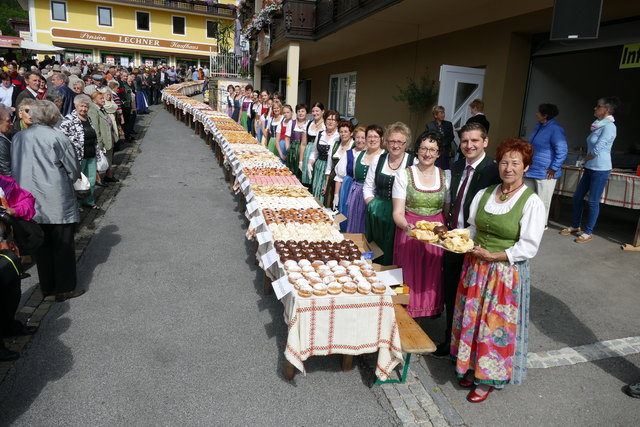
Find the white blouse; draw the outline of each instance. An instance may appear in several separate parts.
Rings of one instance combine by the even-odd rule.
[[[329,149],[328,156],[330,160],[331,154],[331,150],[335,142],[339,140],[339,133],[336,129],[330,136],[324,129],[319,139],[316,140],[309,158],[310,161],[313,160],[315,161],[318,157],[319,153],[317,147],[319,145],[329,145]]]
[[[347,166],[348,161],[346,153],[342,157],[341,155],[340,159],[336,165],[335,170],[336,174],[334,180],[334,181],[339,182],[343,182],[344,178],[348,175]],[[353,155],[354,157],[352,175],[354,175],[357,158],[361,152],[353,148]]]
[[[346,158],[346,152],[352,148],[353,144],[353,140],[351,139],[348,144],[346,150],[342,151],[341,147],[338,147],[338,148],[335,154],[338,157],[339,161],[343,158]],[[333,145],[329,152],[329,156],[327,161],[327,165],[325,174],[330,175],[333,168],[334,167],[333,158],[334,155],[332,153]],[[346,165],[345,163],[345,167],[346,169]]]
[[[375,175],[379,160],[381,155],[384,151],[372,159],[365,181],[363,192],[364,200],[375,197]],[[381,172],[386,175],[393,175],[398,176],[400,171],[404,173],[404,168],[398,167],[398,169],[394,170],[389,167],[388,160],[384,165]],[[405,152],[402,160],[401,165],[405,165],[408,159],[409,154]],[[418,159],[414,158],[414,165],[418,163]]]
[[[537,252],[543,235],[546,222],[546,217],[544,204],[537,194],[532,194],[527,201],[523,209],[523,215],[520,221],[521,230],[520,233],[520,239],[511,247],[505,250],[508,259],[511,264],[533,258]],[[509,200],[504,203],[500,204],[495,201],[495,197],[501,187],[498,185],[484,207],[485,212],[492,214],[499,215],[508,213],[527,188],[525,185],[515,193]],[[475,219],[480,201],[486,189],[482,189],[475,196],[470,206],[468,223],[470,224],[471,237],[473,238],[477,231],[475,223]]]
[[[393,185],[392,194],[392,198],[406,200],[406,190],[408,183],[408,178],[407,173],[397,174],[397,175]],[[436,168],[437,173],[435,174],[436,178],[433,186],[427,187],[422,185],[419,179],[419,171],[417,170],[417,166],[412,166],[408,168],[412,176],[414,184],[419,190],[426,191],[433,191],[439,189],[441,184],[440,181],[440,169]],[[450,203],[450,194],[451,174],[451,170],[444,170],[445,178],[445,203]]]

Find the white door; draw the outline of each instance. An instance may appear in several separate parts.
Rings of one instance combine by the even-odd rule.
[[[465,124],[470,115],[469,103],[474,99],[478,98],[482,99],[485,69],[463,67],[447,65],[441,65],[439,81],[440,79],[438,105],[444,106],[446,113],[445,119],[452,122],[455,130]],[[459,139],[456,131],[455,135],[456,145],[459,146]]]

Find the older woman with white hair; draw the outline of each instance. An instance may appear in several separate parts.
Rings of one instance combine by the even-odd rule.
[[[30,114],[34,125],[15,135],[12,142],[12,176],[20,187],[29,192],[36,198],[34,220],[40,224],[44,234],[44,244],[35,252],[40,285],[44,296],[55,295],[56,301],[62,301],[82,295],[85,291],[76,289],[77,283],[74,236],[74,228],[79,219],[73,182],[80,177],[80,169],[73,146],[67,137],[61,132],[53,128],[61,116],[58,109],[51,101],[36,101],[32,104]]]
[[[95,202],[94,195],[96,176],[96,166],[98,158],[102,155],[98,147],[98,139],[97,134],[88,115],[89,109],[92,102],[89,96],[82,94],[76,96],[74,99],[75,110],[66,116],[60,125],[60,129],[70,140],[75,150],[77,159],[81,165],[81,170],[88,179],[91,185],[90,194],[81,202],[83,206],[93,209],[101,209]]]

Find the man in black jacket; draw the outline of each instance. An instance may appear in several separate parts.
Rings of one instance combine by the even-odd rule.
[[[456,161],[451,168],[451,182],[450,191],[452,205],[447,220],[449,229],[468,227],[469,211],[472,200],[479,190],[500,182],[500,179],[497,166],[494,160],[485,153],[489,140],[485,129],[480,123],[468,123],[460,131],[461,139],[460,148],[464,156]],[[450,353],[450,345],[453,316],[457,289],[462,269],[464,255],[450,252],[444,252],[444,300],[446,311],[446,320],[445,341],[438,345],[433,355],[437,357],[448,357]]]

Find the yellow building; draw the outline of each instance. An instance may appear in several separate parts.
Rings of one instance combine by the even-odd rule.
[[[33,41],[65,48],[64,58],[76,59],[80,57],[90,61],[124,65],[156,65],[163,62],[171,65],[208,63],[210,53],[218,50],[218,32],[221,26],[233,25],[235,18],[234,0],[223,0],[218,2],[199,0],[194,1],[180,0],[120,0],[110,1],[72,0],[28,0],[28,6],[31,36]]]

